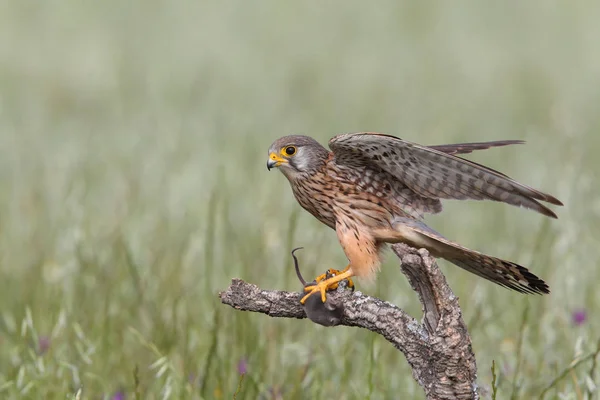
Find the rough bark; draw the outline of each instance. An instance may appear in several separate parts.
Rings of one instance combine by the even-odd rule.
[[[222,302],[239,310],[264,313],[272,317],[306,318],[325,326],[345,325],[364,328],[381,335],[403,353],[412,369],[413,377],[424,390],[427,399],[479,399],[476,381],[476,361],[471,346],[471,341],[456,297],[448,285],[435,260],[425,249],[415,250],[403,244],[396,244],[391,247],[401,261],[401,270],[407,277],[412,287],[419,295],[424,315],[421,324],[393,304],[360,293],[347,290],[343,284],[335,291],[328,292],[327,301],[324,305],[316,294],[311,296],[304,306],[298,302],[303,293],[268,290],[261,289],[254,285],[235,278],[227,290],[219,294]]]

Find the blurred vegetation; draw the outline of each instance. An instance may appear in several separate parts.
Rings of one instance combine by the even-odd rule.
[[[236,311],[219,303],[217,295],[235,276],[272,289],[299,290],[289,252],[294,246],[306,247],[299,256],[306,276],[346,264],[335,234],[298,207],[283,176],[265,169],[267,147],[278,137],[294,133],[310,134],[324,143],[336,133],[366,130],[384,132],[424,144],[525,138],[527,145],[479,152],[471,157],[563,200],[557,222],[504,204],[446,202],[444,213],[428,218],[433,227],[464,245],[526,265],[551,284],[551,296],[524,297],[477,278],[445,262],[440,262],[460,300],[472,334],[484,399],[491,397],[493,360],[498,399],[536,399],[547,386],[546,398],[590,399],[600,378],[591,361],[600,333],[599,251],[600,223],[600,186],[598,180],[600,145],[600,4],[592,1],[460,2],[333,1],[329,2],[51,1],[12,0],[0,3],[0,398],[141,398],[232,398],[239,385],[238,399],[356,399],[423,398],[404,358],[384,340],[367,331],[345,328],[327,329],[304,321],[276,319]],[[390,256],[375,286],[358,283],[359,289],[395,303],[418,317],[421,306]]]

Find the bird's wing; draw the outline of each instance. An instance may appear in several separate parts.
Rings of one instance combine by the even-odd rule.
[[[563,205],[560,201],[554,197],[519,183],[503,174],[479,164],[429,147],[423,146],[388,135],[373,133],[352,133],[335,136],[328,142],[337,163],[360,167],[367,165],[375,166],[386,172],[421,196],[428,198],[453,199],[493,200],[531,209],[553,218],[557,218],[554,212],[538,201],[543,201],[556,205]]]
[[[516,144],[524,144],[525,142],[521,140],[506,140],[502,141],[477,142],[469,143],[448,144],[444,145],[432,145],[426,147],[448,154],[467,154],[472,152],[476,150],[483,150],[495,147],[499,147]]]

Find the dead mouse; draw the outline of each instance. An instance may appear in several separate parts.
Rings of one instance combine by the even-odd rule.
[[[340,324],[343,314],[343,305],[334,303],[331,299],[331,297],[327,297],[326,302],[322,302],[319,294],[315,293],[307,299],[304,305],[304,309],[307,316],[311,321],[324,326],[335,326]],[[296,251],[302,249],[301,247],[293,249],[291,253],[294,261],[295,270],[299,280],[302,284],[303,288],[309,285],[315,285],[317,280],[307,283],[300,273],[298,260],[295,254]],[[305,294],[303,289],[301,297]],[[354,285],[350,286],[354,291]],[[331,273],[328,270],[326,274]]]

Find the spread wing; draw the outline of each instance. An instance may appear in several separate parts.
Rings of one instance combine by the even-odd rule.
[[[476,150],[481,150],[488,149],[494,147],[499,147],[516,144],[524,144],[525,142],[521,140],[506,140],[502,141],[479,142],[467,143],[452,144],[442,145],[438,145],[426,146],[429,148],[434,149],[441,152],[449,154],[465,154],[470,153]]]
[[[386,172],[421,196],[428,198],[453,199],[493,200],[527,208],[556,219],[556,214],[539,201],[543,201],[556,205],[563,205],[560,201],[554,197],[519,183],[503,174],[479,164],[433,148],[419,145],[390,135],[371,133],[352,133],[335,136],[328,142],[337,163],[352,166],[372,165]]]

